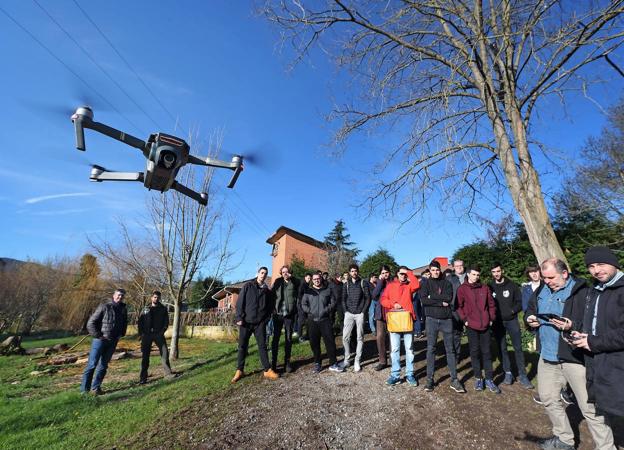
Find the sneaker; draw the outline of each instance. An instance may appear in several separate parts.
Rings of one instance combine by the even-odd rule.
[[[397,377],[391,376],[386,380],[386,385],[393,386],[401,383],[401,379]]]
[[[495,384],[493,380],[489,379],[486,379],[485,381],[485,385],[489,391],[497,394],[501,394],[501,391],[499,387]]]
[[[376,365],[374,369],[376,371],[380,371],[386,368],[388,366],[385,364],[380,363]]]
[[[576,403],[576,400],[573,392],[572,391],[565,388],[562,388],[560,392],[560,397],[563,402],[567,405],[571,405]]]
[[[285,372],[288,373],[292,373],[294,370],[292,365],[288,362],[286,363],[285,364]]]
[[[100,396],[104,394],[104,392],[99,388],[98,388],[90,391],[90,394],[96,396]]]
[[[139,381],[139,385],[142,385],[147,384],[147,379],[140,379]]]
[[[244,372],[241,370],[236,370],[234,377],[230,380],[232,384],[237,382],[238,381],[244,376]]]
[[[463,385],[459,380],[455,379],[453,380],[452,380],[450,384],[450,388],[454,390],[455,392],[460,393],[466,393],[466,391]]]
[[[510,372],[505,372],[505,376],[503,381],[502,384],[507,385],[512,385],[514,381],[514,378],[512,373]]]
[[[303,336],[302,336],[300,337],[299,338],[299,342],[302,343],[308,342],[308,339]]]
[[[406,380],[409,385],[413,387],[417,387],[418,386],[418,382],[416,378],[412,375],[407,375]]]
[[[351,366],[348,360],[344,360],[340,363],[339,363],[342,369],[344,370]]]
[[[484,386],[483,379],[479,378],[478,377],[475,381],[474,390],[477,391],[482,391],[484,390]]]
[[[312,371],[313,374],[317,374],[321,372],[321,365],[319,364],[315,364],[312,370]],[[336,371],[332,369],[337,365],[334,365],[330,367],[329,370]]]
[[[269,369],[265,371],[264,370],[263,377],[270,380],[276,380],[279,378],[279,374],[272,370],[273,369]]]
[[[300,336],[299,335],[295,330],[292,334],[292,338],[295,339],[296,339]]]
[[[534,387],[526,375],[520,375],[519,377],[519,381],[522,386],[526,389],[534,389]]]
[[[333,372],[337,372],[341,373],[345,371],[344,370],[340,364],[334,364],[329,367],[329,370]]]
[[[354,372],[360,372],[362,370],[360,364],[357,362],[355,362],[354,365]]]
[[[567,444],[561,441],[557,436],[553,436],[553,437],[540,441],[539,446],[542,449],[547,450],[554,449],[573,450],[575,447],[572,445]]]
[[[543,403],[540,398],[539,395],[540,394],[534,394],[532,397],[534,402],[540,405],[543,405]]]
[[[432,392],[434,389],[434,383],[433,379],[428,378],[426,381],[424,388],[425,391],[428,392]]]

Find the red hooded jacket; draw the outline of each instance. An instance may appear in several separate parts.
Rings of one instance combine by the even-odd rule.
[[[474,330],[484,331],[490,326],[490,322],[494,322],[496,315],[496,310],[495,303],[490,290],[487,285],[484,285],[479,282],[473,284],[466,281],[458,288],[457,295],[457,312],[464,323],[468,323],[468,327]]]
[[[405,310],[410,312],[414,320],[417,318],[414,310],[412,301],[414,293],[419,289],[420,285],[418,280],[411,271],[408,271],[408,281],[404,283],[400,282],[398,279],[388,282],[381,296],[381,306],[387,310],[393,309],[395,304],[398,303]]]

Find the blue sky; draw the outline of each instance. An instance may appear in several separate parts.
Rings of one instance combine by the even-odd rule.
[[[258,265],[270,265],[268,237],[282,224],[322,240],[336,220],[342,217],[363,255],[383,245],[401,262],[415,266],[425,263],[435,256],[449,256],[461,246],[483,236],[478,225],[431,211],[421,218],[398,229],[398,219],[376,217],[365,220],[365,212],[353,207],[361,196],[352,182],[366,180],[381,143],[361,137],[353,141],[342,159],[328,157],[332,126],[323,119],[335,99],[340,99],[349,79],[319,54],[290,71],[286,70],[294,55],[279,51],[278,34],[266,21],[255,16],[249,2],[215,1],[152,2],[142,1],[108,3],[77,1],[159,99],[185,128],[191,127],[207,140],[212,133],[222,133],[224,154],[266,149],[267,159],[279,161],[276,168],[255,168],[249,164],[232,193],[222,188],[228,211],[237,219],[234,247],[243,264],[225,278],[232,280],[251,276]],[[34,1],[3,2],[2,8],[60,59],[61,63],[0,11],[0,50],[4,60],[0,78],[3,106],[0,110],[0,138],[5,158],[0,168],[0,256],[22,259],[64,255],[75,256],[88,250],[86,234],[114,236],[117,216],[137,220],[144,212],[146,199],[159,193],[148,192],[138,183],[89,183],[89,163],[97,163],[111,169],[124,171],[145,170],[143,157],[131,148],[87,131],[87,153],[75,150],[73,127],[68,115],[49,113],[51,108],[79,106],[82,91],[103,104],[97,93],[82,85],[69,68],[100,93],[120,112],[95,109],[95,119],[143,138],[156,131],[174,133],[174,123],[167,112],[162,109],[71,0],[39,1],[42,6],[133,99],[146,113],[138,109],[59,28]],[[597,106],[579,97],[569,105],[568,119],[546,107],[537,133],[558,153],[572,158],[588,135],[597,132],[605,119]],[[617,80],[594,93],[604,106],[620,96],[621,83]],[[547,170],[542,180],[548,194],[559,188],[561,170]],[[230,172],[219,174],[219,186],[226,185]]]

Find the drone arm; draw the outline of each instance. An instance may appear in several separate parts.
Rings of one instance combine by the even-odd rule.
[[[227,162],[219,160],[212,158],[200,158],[193,155],[189,155],[188,162],[192,164],[209,166],[221,168],[225,168],[233,170],[236,170],[238,163],[234,162]]]
[[[144,172],[110,172],[106,171],[101,168],[96,166],[92,168],[90,178],[90,180],[95,182],[110,181],[133,181],[144,182]]]
[[[83,126],[94,130],[119,141],[123,143],[141,150],[142,152],[146,152],[146,142],[126,133],[101,123],[93,121],[81,121]],[[84,134],[83,130],[79,130],[82,137],[82,144],[84,149]],[[78,125],[76,125],[77,130],[77,145],[79,140]]]
[[[236,169],[235,169],[234,173],[227,186],[229,188],[233,188],[239,176],[243,169],[243,165],[241,164],[240,163]]]
[[[171,188],[195,200],[203,205],[207,205],[208,197],[206,193],[200,193],[196,192],[181,184],[176,181],[174,181]]]

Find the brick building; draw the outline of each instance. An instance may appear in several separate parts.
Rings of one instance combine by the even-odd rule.
[[[307,267],[314,267],[325,271],[327,268],[327,251],[324,243],[297,231],[281,225],[274,234],[268,238],[266,242],[272,245],[272,272],[273,276],[277,276],[282,265],[289,265],[295,257],[304,261]]]

